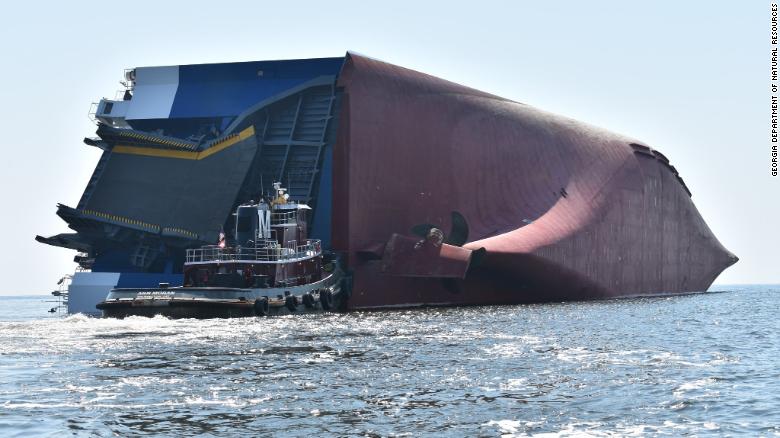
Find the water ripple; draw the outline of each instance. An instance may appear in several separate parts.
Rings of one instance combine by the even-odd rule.
[[[775,338],[780,326],[773,313],[780,303],[777,287],[743,287],[723,293],[679,297],[562,304],[314,315],[270,319],[170,320],[163,318],[92,319],[79,315],[62,318],[42,317],[48,305],[37,298],[4,300],[0,316],[0,435],[57,435],[66,432],[96,436],[204,434],[209,435],[268,434],[353,436],[497,436],[779,435],[780,375],[774,365],[780,350]]]

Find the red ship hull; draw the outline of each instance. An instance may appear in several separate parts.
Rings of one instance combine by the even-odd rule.
[[[705,291],[724,269],[738,260],[719,243],[697,211],[681,178],[663,155],[633,139],[410,70],[355,55],[349,55],[338,80],[343,94],[334,158],[333,249],[346,255],[346,265],[353,275],[353,290],[348,306],[352,309],[401,306],[502,304],[592,299]],[[470,230],[466,249],[486,248],[486,256],[460,279],[443,279],[436,275],[388,273],[379,257],[365,257],[384,247],[394,233],[408,235],[414,225],[429,223],[448,231],[451,211],[461,212]]]

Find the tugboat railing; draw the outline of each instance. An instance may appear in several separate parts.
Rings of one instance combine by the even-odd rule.
[[[297,224],[298,221],[297,216],[297,211],[290,211],[286,212],[271,212],[271,225],[290,224]]]
[[[322,253],[320,240],[309,239],[299,246],[296,241],[290,241],[284,246],[279,245],[277,241],[269,240],[258,241],[254,247],[228,247],[222,248],[217,245],[210,245],[195,249],[187,249],[186,254],[186,263],[220,262],[243,261],[253,261],[260,262],[281,263],[318,256]]]

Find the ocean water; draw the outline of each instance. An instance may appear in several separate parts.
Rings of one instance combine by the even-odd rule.
[[[178,320],[135,318],[120,320],[48,315],[46,297],[0,298],[0,436],[135,436],[139,435],[190,436],[274,435],[303,436],[583,436],[780,435],[780,286],[735,286],[704,294],[594,302],[314,315],[270,319]]]

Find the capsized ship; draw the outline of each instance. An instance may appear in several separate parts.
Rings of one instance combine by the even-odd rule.
[[[283,181],[291,197],[312,207],[306,225],[325,250],[335,253],[352,288],[345,309],[440,305],[508,304],[706,291],[717,276],[738,259],[721,245],[697,211],[681,175],[662,153],[642,142],[526,105],[353,53],[336,58],[137,68],[125,72],[125,90],[115,99],[102,99],[96,107],[97,137],[84,139],[102,154],[77,206],[58,205],[57,213],[75,231],[36,240],[76,250],[80,269],[71,282],[69,304],[102,301],[110,289],[183,285],[186,250],[216,243],[220,229],[235,229],[235,209],[262,194],[264,182]]]

